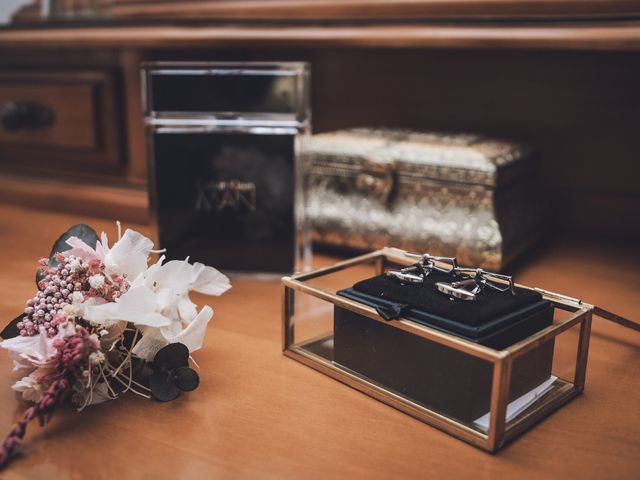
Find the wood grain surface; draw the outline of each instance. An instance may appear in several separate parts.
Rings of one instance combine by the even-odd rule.
[[[0,202],[22,205],[37,209],[51,210],[105,217],[109,216],[109,212],[117,211],[119,219],[123,221],[148,222],[150,218],[148,196],[146,190],[107,184],[102,180],[98,185],[81,178],[64,179],[48,178],[31,178],[22,176],[6,174],[0,174]]]
[[[321,24],[299,25],[295,23],[263,24],[178,25],[174,24],[141,26],[129,25],[64,28],[20,28],[0,30],[0,49],[28,48],[61,49],[93,48],[97,47],[160,48],[192,47],[201,49],[227,47],[328,47],[451,48],[542,49],[581,50],[640,50],[640,23],[636,21],[605,21],[589,23],[554,23],[496,24],[439,24],[327,25]]]
[[[82,16],[82,12],[95,12],[105,18],[152,20],[162,18],[213,19],[240,19],[344,20],[435,19],[515,19],[530,18],[559,19],[623,17],[637,15],[640,11],[640,3],[636,0],[302,0],[75,0],[55,3],[59,16]],[[32,4],[20,10],[13,18],[13,22],[37,22],[42,20],[39,14],[41,0],[32,0]]]
[[[210,303],[215,311],[203,349],[194,355],[201,368],[201,388],[170,404],[155,403],[132,395],[76,413],[70,409],[59,411],[45,430],[31,424],[24,447],[25,455],[0,474],[3,479],[46,478],[142,479],[209,478],[545,478],[616,479],[637,478],[640,461],[640,334],[598,319],[594,321],[585,393],[495,455],[482,452],[281,355],[280,285],[276,282],[235,280],[233,289],[221,298],[194,297],[199,304]],[[640,265],[637,245],[605,244],[582,238],[562,241],[532,254],[515,269],[518,281],[579,297],[637,320],[640,315],[638,270]],[[0,316],[5,322],[14,317],[34,290],[33,275],[36,259],[47,253],[56,236],[74,222],[88,222],[114,236],[115,225],[105,220],[45,212],[0,205]],[[13,382],[10,362],[5,353],[0,355],[0,430],[7,431],[25,407],[9,388]],[[148,234],[147,226],[133,226]],[[318,265],[333,259],[317,258]]]
[[[119,19],[195,18],[226,19],[307,19],[356,20],[385,19],[480,19],[484,20],[500,18],[555,18],[598,17],[636,15],[640,12],[639,2],[635,0],[491,0],[286,0],[203,0],[174,1],[139,0],[99,0],[105,10],[111,17]]]

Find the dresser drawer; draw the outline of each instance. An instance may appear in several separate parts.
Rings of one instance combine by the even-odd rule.
[[[115,73],[111,71],[82,71],[56,72],[0,72],[0,161],[10,158],[23,160],[29,163],[45,163],[49,166],[62,166],[66,164],[105,165],[117,165],[121,160],[120,136],[118,132],[118,97],[116,89]]]

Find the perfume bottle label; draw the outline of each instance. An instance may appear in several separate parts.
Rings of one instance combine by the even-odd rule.
[[[158,133],[154,135],[153,187],[158,234],[162,248],[167,248],[167,259],[184,259],[188,254],[192,260],[216,266],[222,270],[273,272],[283,273],[293,271],[295,258],[294,173],[295,152],[293,135],[279,135],[228,133]]]
[[[195,207],[196,211],[203,211],[208,212],[213,210],[220,211],[227,209],[238,211],[244,210],[251,211],[256,211],[256,185],[252,182],[244,182],[239,180],[217,181],[207,181],[203,179],[198,179],[195,184],[196,188],[196,198]]]

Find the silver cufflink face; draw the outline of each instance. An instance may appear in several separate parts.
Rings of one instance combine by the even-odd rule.
[[[478,269],[458,267],[454,272],[467,278],[449,283],[443,282],[438,282],[435,287],[441,292],[448,295],[452,300],[457,299],[467,301],[475,301],[485,288],[489,288],[499,292],[507,293],[513,296],[516,294],[512,276],[505,275]]]
[[[436,287],[440,292],[448,295],[452,299],[457,299],[465,301],[476,301],[478,295],[482,290],[481,285],[476,282],[475,279],[468,279],[449,283],[443,282],[437,282]]]
[[[387,276],[403,283],[417,284],[424,283],[424,280],[430,275],[432,271],[437,271],[447,273],[454,271],[457,266],[457,262],[455,257],[447,257],[433,256],[427,253],[426,254],[404,253],[408,257],[419,260],[412,265],[398,270],[388,270],[386,273]]]
[[[390,270],[386,272],[387,276],[403,283],[419,284],[424,283],[424,276],[410,272],[402,271],[407,269],[402,269],[400,270]]]

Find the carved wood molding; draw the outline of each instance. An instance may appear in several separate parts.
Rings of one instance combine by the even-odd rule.
[[[365,21],[432,20],[489,20],[506,19],[510,20],[537,19],[615,18],[640,16],[640,1],[636,0],[183,0],[68,0],[64,2],[57,2],[57,15],[60,19],[101,17],[118,20],[154,20],[163,19],[180,20],[311,21]],[[40,21],[41,2],[51,0],[35,0],[31,6],[23,8],[14,18],[15,23]]]

